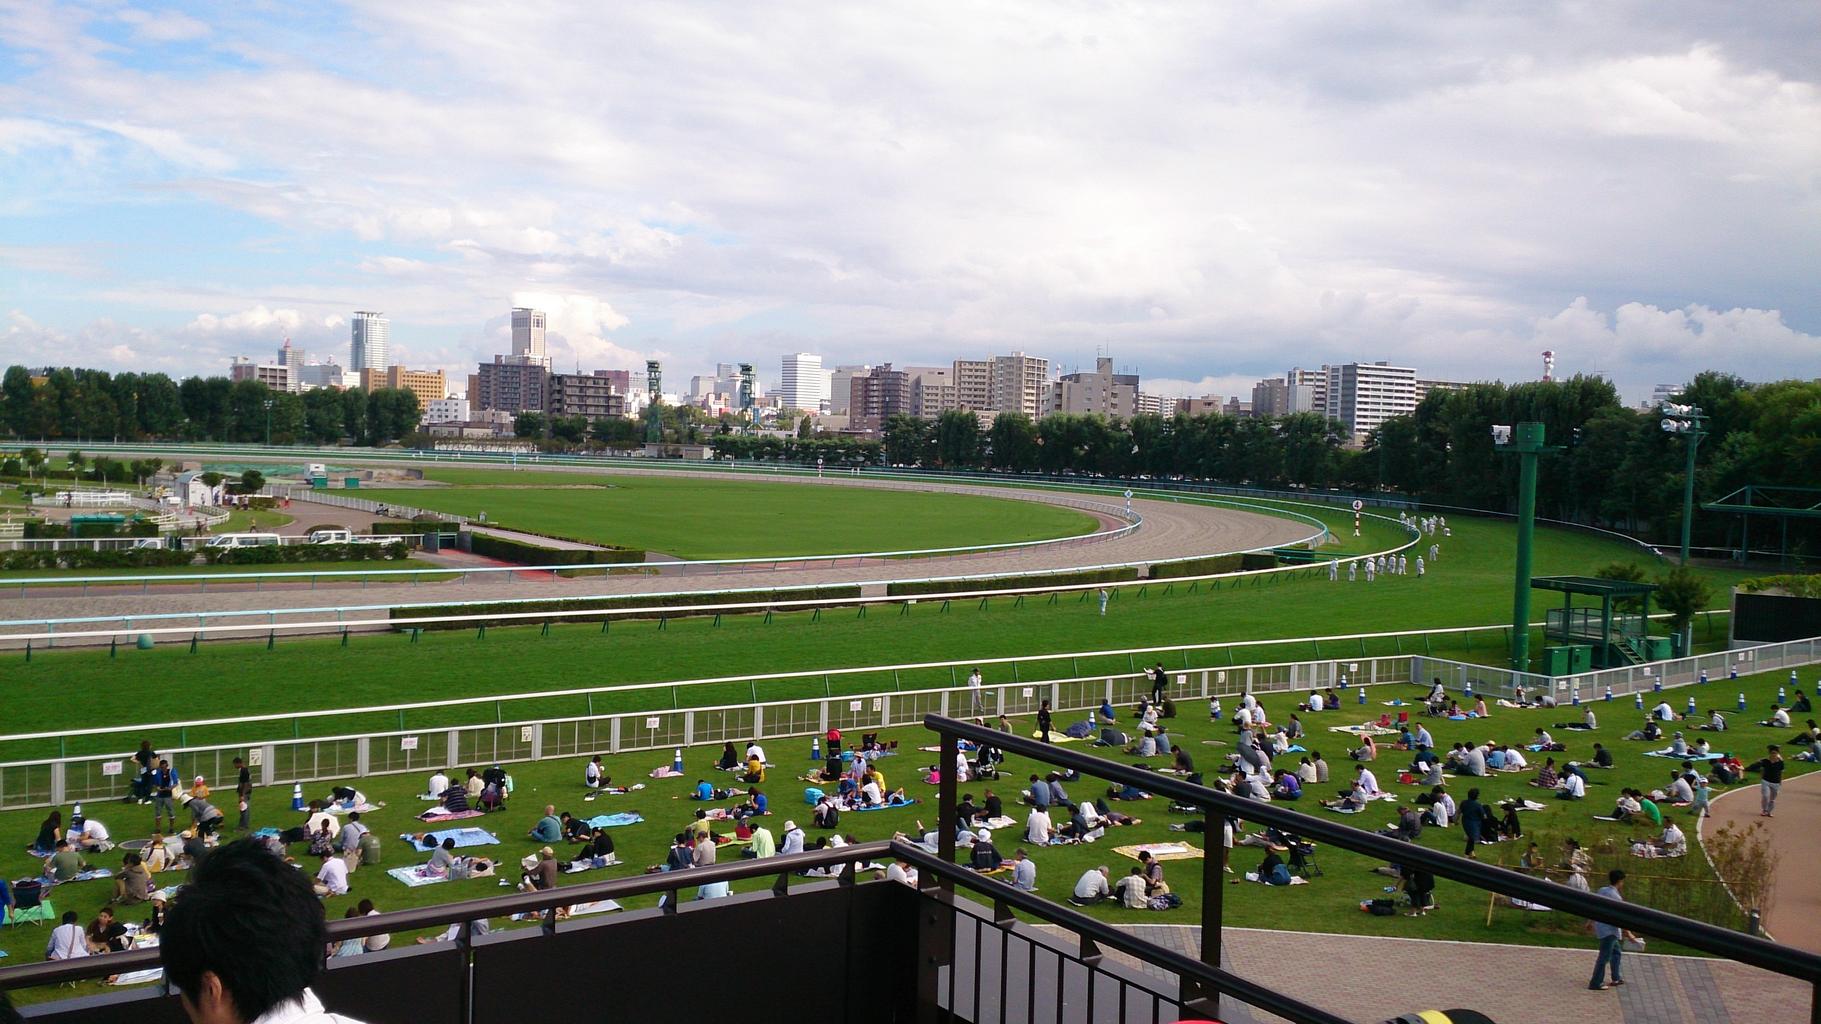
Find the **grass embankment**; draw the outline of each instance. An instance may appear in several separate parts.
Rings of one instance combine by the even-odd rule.
[[[449,486],[362,490],[361,497],[474,517],[485,513],[489,524],[580,541],[663,552],[685,559],[786,556],[936,548],[1034,541],[1089,533],[1096,521],[1086,513],[1045,503],[957,494],[764,481],[742,481],[654,476],[446,469],[430,469],[425,478]]]
[[[1224,893],[1224,921],[1230,925],[1458,940],[1581,946],[1591,943],[1582,922],[1564,915],[1497,908],[1489,915],[1485,894],[1445,880],[1437,886],[1437,910],[1427,918],[1373,917],[1356,909],[1390,883],[1367,858],[1324,847],[1317,857],[1325,874],[1308,885],[1279,890],[1241,882]],[[517,879],[516,861],[539,846],[524,836],[548,804],[583,816],[637,810],[645,822],[613,830],[622,866],[560,878],[564,885],[635,874],[662,860],[668,842],[700,806],[682,797],[699,776],[724,786],[730,779],[710,769],[718,748],[698,747],[685,751],[686,776],[673,780],[650,780],[647,772],[670,759],[667,753],[637,753],[608,758],[608,771],[620,784],[648,783],[640,793],[583,801],[582,758],[512,765],[517,789],[508,809],[472,822],[493,831],[504,844],[471,851],[504,860],[507,878]],[[1595,784],[1584,802],[1564,804],[1525,784],[1531,773],[1478,780],[1483,800],[1543,796],[1548,809],[1523,815],[1525,832],[1576,838],[1590,847],[1627,841],[1645,830],[1592,819],[1608,812],[1621,787],[1660,787],[1675,762],[1642,756],[1647,745],[1622,739],[1640,718],[1627,702],[1599,703],[1600,730],[1591,734],[1553,730],[1570,748],[1557,759],[1585,758],[1594,739],[1614,750],[1615,769],[1593,773]],[[359,788],[388,807],[362,817],[385,841],[384,864],[355,872],[350,895],[327,900],[324,909],[333,919],[364,897],[385,911],[478,898],[501,892],[490,878],[406,889],[382,869],[427,859],[393,837],[415,829],[425,774],[362,779]],[[1135,864],[1111,851],[1116,844],[1185,840],[1205,848],[1204,836],[1169,832],[1168,823],[1189,820],[1170,812],[1164,800],[1116,804],[1143,824],[1113,831],[1099,844],[1033,849],[1041,895],[1060,901],[1082,872],[1104,862],[1119,876]],[[882,734],[900,742],[900,754],[880,762],[887,782],[924,802],[910,807],[843,816],[840,831],[860,841],[879,839],[935,821],[935,788],[920,780],[933,756],[916,750],[935,741],[927,731],[906,728]],[[1751,760],[1791,732],[1755,726],[1785,675],[1766,675],[1700,689],[1672,691],[1671,702],[1680,709],[1690,692],[1728,708],[1737,690],[1746,691],[1754,712],[1737,716],[1717,745]],[[1461,723],[1423,718],[1442,749],[1463,740],[1523,743],[1536,727],[1579,719],[1575,710],[1495,710],[1491,719]],[[1712,886],[1712,875],[1699,852],[1677,860],[1626,860],[1633,902],[1685,907],[1674,886]],[[1326,815],[1313,802],[1352,775],[1344,738],[1326,728],[1388,710],[1375,702],[1396,695],[1415,700],[1422,691],[1414,687],[1379,688],[1370,706],[1304,717],[1313,737],[1306,744],[1326,755],[1336,781],[1298,802],[1296,809]],[[811,769],[806,739],[768,743],[774,768],[764,788],[772,800],[774,833],[792,818],[815,840],[797,776]],[[1183,701],[1169,731],[1205,772],[1215,771],[1232,748],[1229,721],[1210,722],[1200,702]],[[1185,906],[1168,914],[1099,906],[1089,912],[1108,920],[1132,923],[1197,923],[1202,902],[1199,862],[1167,863],[1167,878]],[[42,811],[0,813],[0,868],[16,878],[35,873],[35,862],[22,852],[43,816]],[[150,808],[138,805],[88,805],[84,812],[105,821],[118,841],[150,831]],[[58,910],[75,909],[85,924],[110,893],[110,882],[98,881],[60,887],[51,894]],[[289,826],[301,816],[290,811],[288,785],[254,794],[253,825]],[[0,945],[19,963],[41,959],[45,929],[27,928],[0,932]],[[995,790],[1022,822],[1014,797],[1037,764],[1011,757]],[[1373,767],[1383,785],[1408,803],[1417,789],[1395,784],[1403,756],[1388,750]],[[1394,818],[1395,806],[1380,802],[1364,813],[1336,820],[1371,830]],[[1462,834],[1456,829],[1423,831],[1422,844],[1458,853]],[[1479,847],[1480,858],[1512,865],[1522,853],[1522,842]],[[1264,698],[1272,720],[1286,720],[1300,694]],[[1236,872],[1252,869],[1263,852],[1241,846],[1232,856]],[[1104,792],[1104,785],[1087,777],[1069,786],[1076,799]],[[1021,829],[1006,829],[995,840],[1007,855],[1021,845]],[[95,864],[119,869],[120,853],[91,856]],[[1070,749],[1102,753],[1129,764],[1139,759],[1075,744]],[[741,892],[772,884],[765,879],[736,886]],[[1468,783],[1457,779],[1450,788],[1463,800]],[[980,797],[986,787],[976,781],[961,788]],[[328,782],[307,787],[310,796],[324,795]],[[1774,827],[1801,827],[1801,822],[1779,818]],[[129,908],[127,920],[144,918],[143,908]],[[1020,731],[1033,728],[1029,717],[1016,720]],[[1813,766],[1793,764],[1792,775]]]
[[[1118,590],[1106,616],[1081,596],[951,603],[929,598],[909,607],[811,612],[734,617],[615,622],[606,634],[593,623],[470,632],[425,633],[416,644],[403,635],[354,635],[344,648],[338,639],[280,639],[270,651],[262,642],[205,644],[193,655],[180,640],[149,651],[38,651],[29,663],[17,652],[0,656],[10,678],[9,733],[378,705],[671,680],[801,671],[810,675],[749,685],[744,682],[597,698],[592,713],[666,706],[697,706],[950,685],[949,671],[871,672],[823,680],[822,669],[1241,640],[1261,640],[1260,645],[1171,656],[1171,668],[1419,653],[1424,643],[1392,639],[1313,645],[1262,644],[1277,638],[1492,624],[1509,616],[1511,527],[1501,522],[1461,520],[1429,574],[1330,583],[1318,568],[1294,580],[1195,587],[1179,581]],[[587,698],[516,701],[498,713],[491,703],[412,711],[405,728],[591,713]],[[1572,572],[1631,557],[1622,545],[1570,531],[1538,531],[1537,572]],[[1057,659],[1018,667],[1018,680],[1132,670],[1133,658]],[[1506,642],[1502,628],[1430,644],[1430,654],[1497,662]],[[401,728],[397,715],[339,716],[299,722],[301,736]],[[240,742],[249,736],[244,726],[234,730],[200,729],[151,737],[162,745]],[[70,739],[68,754],[119,752],[137,746],[137,733]],[[208,701],[184,703],[181,713],[146,699],[147,694],[187,692],[197,678],[211,679]],[[55,741],[0,743],[0,760],[56,755]],[[988,682],[1013,681],[1011,667],[988,667]],[[1383,545],[1384,535],[1347,542]],[[82,706],[80,724],[69,713]]]

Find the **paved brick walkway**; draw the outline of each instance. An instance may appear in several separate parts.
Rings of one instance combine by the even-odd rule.
[[[1755,785],[1729,791],[1713,800],[1711,815],[1700,824],[1703,840],[1718,828],[1728,825],[1746,829],[1762,824],[1778,857],[1774,901],[1764,919],[1765,931],[1779,941],[1812,952],[1821,953],[1821,876],[1815,872],[1813,859],[1817,828],[1821,828],[1821,772],[1789,778],[1781,787],[1774,818],[1760,817],[1760,789]],[[1761,751],[1740,752],[1741,759],[1749,761],[1763,755]],[[1786,754],[1796,748],[1786,747]]]
[[[1636,954],[1624,958],[1625,987],[1599,992],[1586,989],[1594,961],[1593,951],[1234,928],[1225,930],[1224,966],[1250,979],[1277,987],[1350,1020],[1370,1024],[1420,1010],[1475,1009],[1501,1024],[1791,1024],[1808,1021],[1810,986],[1728,961]],[[1142,925],[1132,928],[1149,941],[1194,956],[1199,954],[1199,928],[1179,925]],[[1226,1024],[1269,1024],[1279,1018],[1223,1006]],[[1174,979],[1173,975],[1116,954],[1108,954],[1147,973]]]

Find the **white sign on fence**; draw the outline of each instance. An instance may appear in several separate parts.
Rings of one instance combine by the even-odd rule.
[[[878,712],[883,711],[883,698],[879,697],[875,697],[872,701],[871,711]]]
[[[858,712],[862,710],[863,702],[859,700],[855,700],[849,702],[849,710],[853,712]]]
[[[101,772],[103,776],[118,776],[122,774],[123,766],[123,761],[113,761],[103,762],[101,766]]]
[[[400,738],[400,747],[401,751],[414,751],[418,749],[419,745],[419,737],[415,736],[408,736]]]
[[[246,762],[249,767],[259,767],[263,765],[263,748],[256,748],[248,749],[246,757]]]
[[[1021,693],[1022,697],[1026,698],[1030,698],[1034,696],[1034,687],[1023,687]]]
[[[525,726],[521,728],[521,742],[528,743],[532,742],[535,726]]]
[[[660,717],[653,716],[646,719],[645,724],[645,729],[652,731],[657,731],[660,727]]]

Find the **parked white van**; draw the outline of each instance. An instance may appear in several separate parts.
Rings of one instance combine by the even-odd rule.
[[[356,535],[350,530],[343,528],[324,527],[310,531],[306,538],[306,542],[312,544],[336,544],[383,545],[393,543],[401,538],[395,536],[378,536]]]
[[[239,548],[269,546],[278,546],[282,544],[281,535],[274,533],[227,533],[211,537],[204,546],[211,548]]]

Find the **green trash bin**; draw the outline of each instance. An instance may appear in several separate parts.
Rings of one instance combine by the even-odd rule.
[[[355,476],[344,477],[344,488],[351,489],[357,489],[359,486],[359,477]]]
[[[1644,642],[1647,660],[1654,661],[1669,660],[1673,655],[1673,642],[1670,636],[1647,636]]]
[[[1592,658],[1594,649],[1592,645],[1573,645],[1569,648],[1570,658],[1570,674],[1581,674],[1592,670]]]

